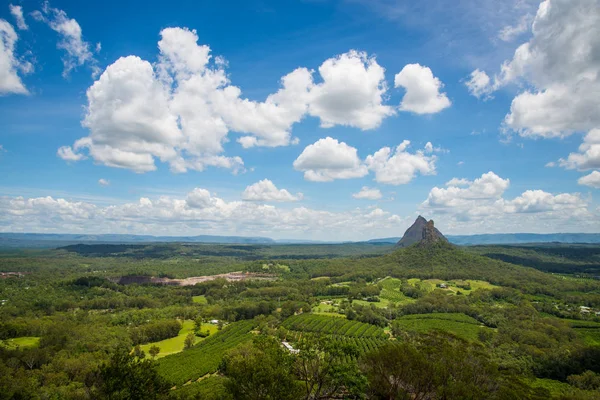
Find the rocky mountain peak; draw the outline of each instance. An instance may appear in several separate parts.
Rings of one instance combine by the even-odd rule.
[[[411,227],[409,227],[402,238],[397,245],[400,247],[407,247],[413,245],[413,244],[426,245],[432,244],[440,241],[444,242],[448,242],[444,236],[434,225],[434,221],[432,220],[428,221],[423,217],[419,215]]]

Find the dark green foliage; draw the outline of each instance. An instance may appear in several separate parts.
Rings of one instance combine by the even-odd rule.
[[[155,363],[150,360],[137,360],[134,356],[129,354],[128,348],[119,348],[113,353],[108,362],[101,366],[98,375],[98,391],[99,397],[112,400],[132,400],[155,399],[164,399],[169,390],[170,386],[157,372]]]
[[[361,367],[368,379],[370,390],[374,398],[389,399],[507,399],[511,398],[543,400],[549,397],[546,391],[534,391],[514,377],[503,375],[496,365],[490,362],[480,348],[470,346],[466,343],[452,337],[435,335],[420,338],[417,342],[390,343],[364,356],[361,361]]]
[[[225,383],[225,387],[233,398],[243,400],[289,400],[298,399],[301,389],[292,372],[294,357],[284,350],[276,340],[266,337],[256,337],[253,342],[241,346],[227,353],[221,362],[220,371],[229,379]]]
[[[173,320],[162,320],[135,327],[130,330],[130,334],[133,344],[140,344],[159,341],[177,336],[181,328],[180,322]]]

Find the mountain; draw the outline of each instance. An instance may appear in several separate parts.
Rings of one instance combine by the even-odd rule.
[[[596,233],[558,233],[546,234],[516,233],[512,234],[508,233],[506,234],[489,234],[467,235],[456,235],[448,236],[450,242],[459,245],[505,244],[545,243],[553,242],[568,243],[600,243],[600,234]]]
[[[416,244],[429,245],[438,242],[449,242],[438,229],[434,227],[434,223],[433,220],[427,221],[426,219],[419,215],[411,227],[408,228],[401,239],[397,243],[397,247],[407,247]]]
[[[246,244],[273,244],[277,243],[273,239],[265,237],[219,236],[211,235],[187,236],[162,236],[140,235],[116,234],[55,234],[33,233],[0,233],[0,247],[43,248],[50,248],[76,244],[126,244],[168,242],[203,243]]]

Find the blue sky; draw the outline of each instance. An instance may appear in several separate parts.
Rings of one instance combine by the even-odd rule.
[[[0,231],[89,233],[212,234],[262,235],[277,238],[352,240],[401,235],[419,213],[434,219],[443,232],[458,234],[497,232],[599,232],[600,222],[597,197],[600,186],[600,0],[495,1],[465,1],[457,5],[442,1],[334,0],[214,2],[107,1],[103,2],[50,1],[0,1]]]

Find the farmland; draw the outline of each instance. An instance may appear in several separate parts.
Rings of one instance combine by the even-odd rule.
[[[147,371],[156,370],[156,378],[168,385],[167,399],[232,399],[229,389],[238,374],[249,373],[242,382],[265,376],[266,371],[280,371],[276,383],[293,376],[290,385],[311,381],[300,369],[318,361],[323,371],[344,371],[346,382],[370,382],[369,365],[392,356],[421,371],[434,366],[475,391],[456,371],[480,371],[500,385],[518,384],[520,397],[529,390],[543,390],[546,398],[568,395],[572,398],[594,399],[594,393],[579,387],[597,374],[593,361],[600,344],[600,283],[579,274],[555,275],[485,257],[454,247],[408,247],[381,256],[308,258],[309,246],[291,252],[304,255],[300,258],[253,259],[259,253],[283,251],[249,246],[160,246],[111,248],[104,245],[72,251],[32,250],[0,254],[0,269],[23,272],[0,281],[0,339],[1,372],[11,380],[0,382],[34,399],[40,392],[47,398],[63,398],[56,394],[76,390],[65,384],[43,385],[69,366],[99,374],[100,366],[113,363],[115,351],[122,347]],[[92,392],[102,384],[73,372],[63,381]],[[189,286],[160,284],[152,276],[167,279],[213,276]],[[269,279],[226,280],[233,273],[246,277],[268,273]],[[365,393],[365,387],[344,386],[344,390]],[[245,253],[241,258],[231,256],[234,251]],[[315,254],[323,254],[324,248],[318,247]],[[210,250],[211,256],[198,254]],[[501,378],[493,374],[503,370]]]
[[[448,332],[466,340],[474,342],[479,340],[479,333],[483,330],[490,330],[476,320],[464,314],[452,313],[433,313],[431,314],[420,314],[403,316],[394,321],[393,325],[393,329],[397,331],[402,331],[422,333],[428,333],[434,331]]]
[[[175,385],[182,385],[187,382],[197,380],[205,375],[216,371],[221,361],[222,355],[228,350],[246,341],[252,340],[250,332],[254,327],[253,321],[240,321],[240,322],[232,324],[216,334],[209,337],[196,346],[189,350],[176,354],[171,355],[161,359],[158,365],[160,374]]]
[[[289,330],[302,332],[306,332],[322,334],[332,334],[360,338],[385,338],[386,336],[382,329],[376,326],[355,321],[326,316],[306,314],[302,314],[288,318],[282,324],[283,327]]]

